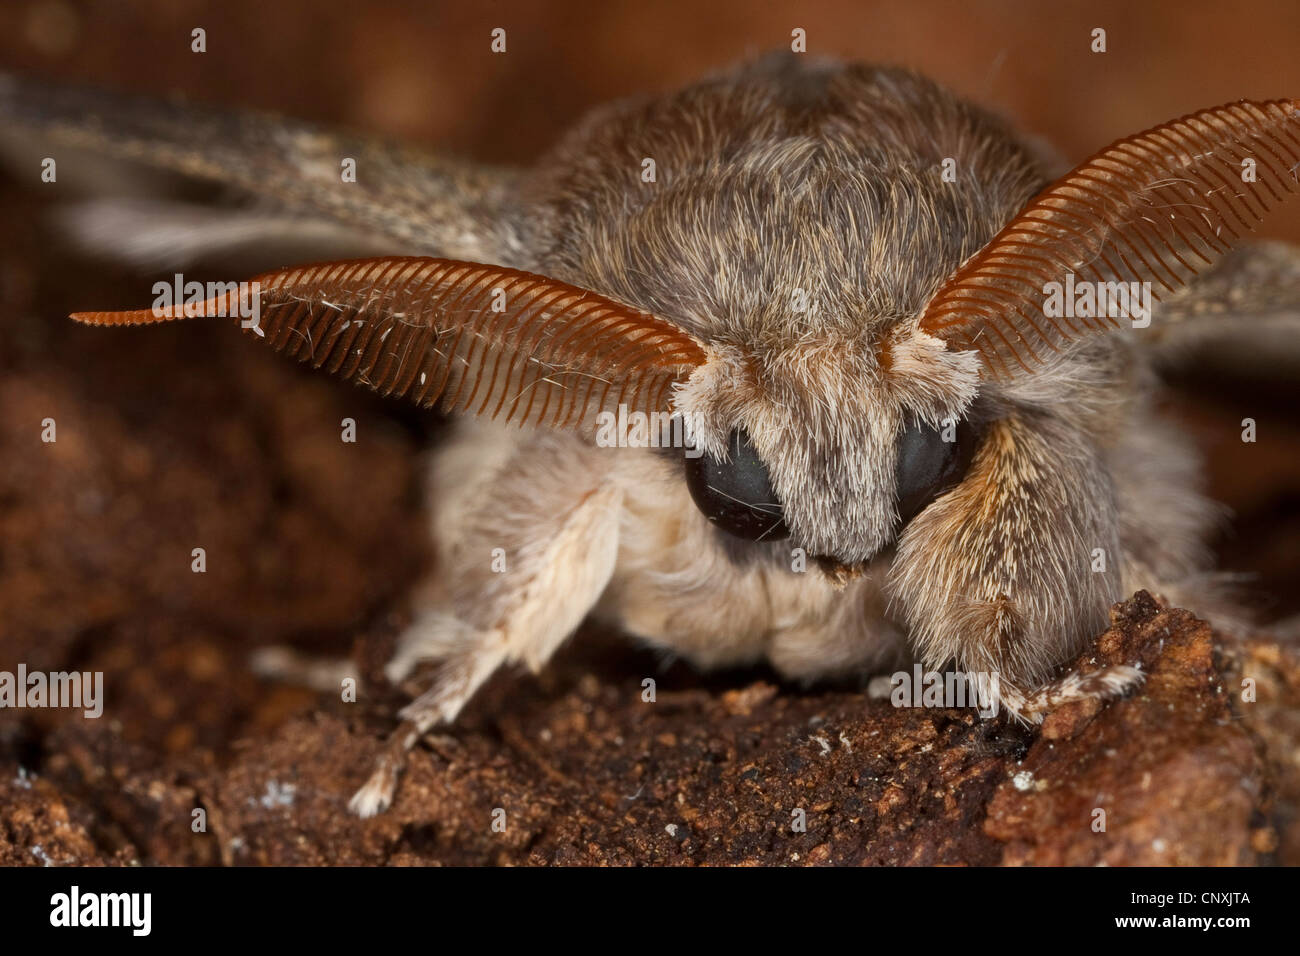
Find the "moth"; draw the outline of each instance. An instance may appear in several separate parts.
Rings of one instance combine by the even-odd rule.
[[[765,661],[792,681],[877,674],[906,661],[993,675],[1002,708],[1031,724],[1065,701],[1122,694],[1142,679],[1134,666],[1059,673],[1105,623],[1109,605],[1141,587],[1199,607],[1209,602],[1204,534],[1212,513],[1189,442],[1154,415],[1159,365],[1190,342],[1267,341],[1300,328],[1300,252],[1284,244],[1242,241],[1298,184],[1300,100],[1243,101],[1191,114],[1113,143],[1070,171],[1012,126],[911,71],[783,57],[761,58],[682,90],[597,108],[527,170],[479,167],[260,115],[235,115],[9,80],[0,92],[4,121],[52,141],[214,182],[262,201],[206,220],[186,208],[109,202],[82,216],[82,235],[128,256],[222,250],[325,236],[365,256],[274,268],[255,277],[261,316],[247,334],[312,366],[456,417],[452,436],[433,453],[427,481],[436,566],[386,676],[428,675],[352,809],[369,816],[390,805],[406,753],[435,724],[451,721],[494,670],[511,663],[539,669],[589,614],[705,669]],[[229,291],[192,305],[74,315],[81,322],[113,327],[233,313]],[[611,421],[685,422],[678,444],[607,439]]]

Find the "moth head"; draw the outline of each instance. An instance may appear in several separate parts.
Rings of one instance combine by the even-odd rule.
[[[839,566],[860,565],[894,540],[912,518],[962,480],[979,446],[981,418],[1007,402],[1048,406],[1067,393],[1061,382],[1086,383],[1087,346],[1105,331],[1126,334],[1160,321],[1159,304],[1215,263],[1268,209],[1296,189],[1300,150],[1300,114],[1294,101],[1234,104],[1193,114],[1114,143],[1041,192],[990,241],[957,267],[916,314],[858,336],[829,333],[788,336],[785,340],[711,342],[708,362],[678,391],[677,405],[694,420],[704,459],[687,467],[696,501],[719,526],[749,538],[782,536]],[[747,508],[730,499],[754,495]]]
[[[677,390],[676,406],[690,424],[695,445],[684,465],[695,503],[722,531],[759,540],[789,539],[810,555],[848,566],[867,561],[894,538],[904,523],[961,479],[976,442],[967,415],[979,383],[978,362],[971,355],[948,352],[941,341],[902,325],[873,340],[824,335],[778,348],[746,348],[739,344],[713,343],[708,348],[708,361]]]

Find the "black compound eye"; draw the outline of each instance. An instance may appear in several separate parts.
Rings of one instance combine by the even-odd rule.
[[[744,430],[736,428],[729,437],[729,461],[721,462],[706,454],[686,459],[685,467],[687,486],[696,505],[710,522],[731,535],[750,540],[778,540],[788,537],[789,530],[785,523],[782,506],[772,488],[767,468],[757,454]]]
[[[954,426],[936,429],[918,422],[908,425],[899,439],[896,472],[897,506],[900,518],[900,529],[939,496],[962,480],[970,463],[976,443],[972,428],[964,421]]]

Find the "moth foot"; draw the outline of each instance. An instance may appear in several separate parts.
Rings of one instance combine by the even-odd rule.
[[[472,655],[465,659],[443,661],[441,670],[432,687],[414,699],[398,713],[403,722],[390,736],[367,781],[350,799],[349,808],[363,818],[374,816],[388,809],[395,795],[399,780],[406,767],[409,753],[426,733],[438,724],[451,723],[481,681],[479,656]]]
[[[356,792],[349,801],[349,809],[359,817],[368,818],[384,812],[391,806],[400,777],[406,768],[407,756],[428,727],[422,727],[415,721],[405,720],[389,737],[384,750],[376,761],[370,777]]]
[[[1024,723],[1041,724],[1048,713],[1066,704],[1087,699],[1108,700],[1122,696],[1141,684],[1145,676],[1137,666],[1116,665],[1085,673],[1076,671],[1027,693],[1014,686],[1003,684],[1000,689],[1001,702],[1012,716]]]
[[[353,794],[348,805],[350,810],[360,818],[370,818],[386,811],[392,803],[401,769],[386,758],[381,758],[366,783]]]

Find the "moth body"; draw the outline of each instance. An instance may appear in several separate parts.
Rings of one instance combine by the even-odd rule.
[[[105,134],[102,123],[72,141],[279,195],[311,226],[346,224],[404,255],[284,268],[260,277],[266,343],[378,390],[461,415],[430,459],[428,497],[436,562],[387,674],[394,683],[430,672],[354,810],[368,816],[391,802],[403,753],[436,723],[451,721],[487,678],[505,663],[539,669],[589,614],[705,669],[766,661],[790,680],[873,675],[912,660],[989,676],[1002,709],[1027,722],[1067,700],[1118,695],[1142,678],[1133,667],[1061,675],[1059,671],[1105,623],[1109,606],[1140,587],[1207,608],[1205,533],[1212,514],[1189,443],[1154,413],[1158,361],[1184,341],[1237,334],[1231,324],[1265,319],[1294,333],[1300,308],[1300,256],[1283,245],[1231,245],[1296,184],[1300,120],[1294,100],[1236,104],[1202,112],[1119,142],[1059,179],[1059,163],[998,119],[907,71],[767,58],[679,92],[597,109],[530,170],[477,170],[351,144],[376,170],[361,197],[317,175],[342,143],[321,134],[267,137],[267,119],[187,121],[164,111]],[[628,413],[673,416],[689,425],[687,447],[605,447],[600,428]],[[76,97],[29,105],[11,90],[0,111],[68,136]],[[1132,313],[1063,311],[1051,288],[1134,295]],[[179,313],[82,313],[82,321],[116,325],[171,320]],[[194,126],[224,136],[201,158],[180,147]],[[1259,180],[1239,178],[1244,154],[1259,156]]]

